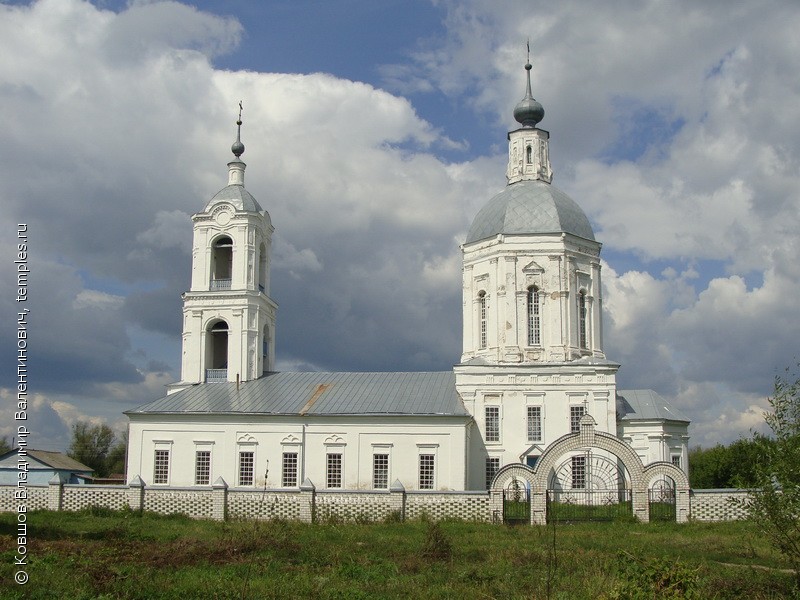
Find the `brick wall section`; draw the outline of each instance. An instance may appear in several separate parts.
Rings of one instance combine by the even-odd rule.
[[[406,519],[415,519],[420,518],[424,515],[433,520],[452,519],[470,521],[491,521],[489,492],[407,492],[405,516]]]
[[[297,490],[286,491],[269,491],[243,490],[229,489],[228,494],[228,505],[227,512],[229,518],[300,520],[301,495]]]
[[[0,486],[0,512],[16,512],[18,504],[25,503],[29,510],[54,509],[68,511],[76,511],[92,506],[120,509],[128,506],[134,510],[142,509],[165,514],[180,513],[193,517],[221,520],[225,518],[262,519],[278,519],[323,522],[334,519],[346,521],[379,521],[398,517],[402,520],[420,519],[423,515],[433,520],[451,519],[471,521],[493,521],[493,508],[489,492],[437,492],[405,491],[399,483],[388,492],[316,490],[310,483],[300,490],[261,490],[229,488],[222,482],[213,488],[156,488],[144,486],[140,481],[129,486],[99,486],[60,484],[26,487],[28,498],[21,503],[14,498],[15,486]],[[747,499],[748,490],[724,489],[720,490],[693,490],[690,495],[688,509],[693,520],[710,522],[741,519],[747,516],[742,509],[731,504],[730,498]]]
[[[693,520],[710,522],[745,519],[747,515],[741,507],[731,504],[731,498],[745,500],[749,494],[747,490],[733,489],[715,489],[713,490],[695,490],[691,491],[690,508],[690,515]]]
[[[213,490],[200,490],[187,488],[183,489],[145,489],[143,510],[166,514],[184,514],[191,517],[208,518],[213,518]]]
[[[47,509],[48,492],[49,488],[46,486],[29,487],[25,488],[27,492],[27,499],[19,500],[14,498],[14,494],[17,489],[17,486],[0,486],[0,512],[16,512],[19,504],[25,504],[28,510],[42,510]]]
[[[326,490],[316,492],[315,517],[316,522],[324,522],[332,520],[354,521],[358,522],[377,521],[384,521],[395,513],[398,519],[401,518],[403,506],[401,494],[386,492],[334,491]]]
[[[96,506],[119,510],[128,506],[128,486],[110,485],[87,486],[86,485],[63,485],[62,498],[62,511],[78,511],[92,506]]]

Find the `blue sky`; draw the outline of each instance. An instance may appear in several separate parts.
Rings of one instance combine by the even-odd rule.
[[[692,444],[729,442],[760,426],[774,375],[797,360],[800,198],[800,93],[792,83],[798,69],[800,16],[791,0],[772,0],[755,7],[746,2],[658,2],[508,0],[501,11],[489,0],[379,2],[132,2],[45,0],[0,3],[0,110],[9,118],[0,129],[0,245],[10,255],[17,222],[27,222],[31,232],[31,350],[39,447],[61,449],[78,418],[125,427],[122,411],[159,397],[167,383],[179,379],[180,295],[189,286],[191,217],[224,184],[238,101],[243,99],[248,188],[269,212],[276,227],[272,290],[279,304],[276,359],[282,370],[445,370],[460,358],[460,243],[479,208],[505,185],[506,133],[513,125],[512,109],[524,93],[525,42],[531,39],[533,94],[546,108],[541,127],[550,131],[554,183],[582,205],[602,243],[606,354],[620,363],[619,388],[654,388],[693,419]],[[11,378],[13,330],[0,325],[0,368]],[[9,412],[14,394],[5,386],[0,397]]]

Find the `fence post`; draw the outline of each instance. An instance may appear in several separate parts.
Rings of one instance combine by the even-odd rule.
[[[128,505],[132,511],[142,513],[144,506],[144,494],[145,484],[139,475],[135,475],[131,480],[128,485],[127,499]]]
[[[48,483],[47,508],[52,511],[61,511],[63,504],[63,488],[65,476],[60,473],[55,473]]]
[[[402,483],[397,478],[392,484],[390,488],[390,502],[393,510],[399,514],[399,520],[403,523],[406,519],[406,490]]]
[[[213,494],[213,498],[212,519],[222,521],[226,520],[227,514],[227,505],[228,485],[221,476],[212,484]]]
[[[300,488],[300,511],[299,520],[302,522],[313,523],[315,514],[315,487],[308,477],[302,481]]]

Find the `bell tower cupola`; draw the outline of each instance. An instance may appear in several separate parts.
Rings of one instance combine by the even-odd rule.
[[[240,159],[246,148],[241,140],[242,106],[240,101],[236,138],[231,148],[234,157],[228,164],[228,184],[208,201],[203,210],[192,216],[193,236],[191,286],[183,296],[182,377],[180,382],[170,385],[169,392],[175,392],[192,384],[252,380],[274,369],[275,328],[277,305],[270,297],[270,264],[273,227],[269,215],[244,186],[245,163]]]

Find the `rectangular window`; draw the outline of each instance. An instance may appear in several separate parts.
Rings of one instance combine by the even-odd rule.
[[[250,451],[241,451],[239,454],[238,486],[250,486],[254,485],[254,452]]]
[[[419,454],[419,489],[424,490],[430,490],[434,489],[435,473],[435,455],[431,454]]]
[[[580,430],[580,421],[582,417],[585,413],[585,406],[570,406],[570,433],[578,433]]]
[[[388,489],[389,463],[389,454],[373,454],[373,489]]]
[[[527,442],[538,442],[542,441],[542,406],[527,406]]]
[[[155,450],[153,484],[167,484],[169,477],[169,450],[159,450]]]
[[[678,455],[676,455],[671,457],[672,464],[677,467],[681,469],[681,457]]]
[[[500,457],[486,457],[485,474],[485,481],[486,489],[489,490],[493,479],[495,475],[500,469]]]
[[[582,489],[586,487],[586,456],[573,456],[571,460],[572,462],[572,489]]]
[[[485,426],[486,436],[485,438],[487,442],[496,442],[500,441],[500,408],[496,406],[487,406],[485,409]]]
[[[195,485],[208,485],[210,482],[210,475],[211,453],[210,451],[196,451],[195,472]]]
[[[295,452],[283,452],[282,473],[282,487],[297,487],[298,458],[298,454]]]
[[[326,478],[327,488],[342,488],[342,453],[328,453],[326,463]]]

